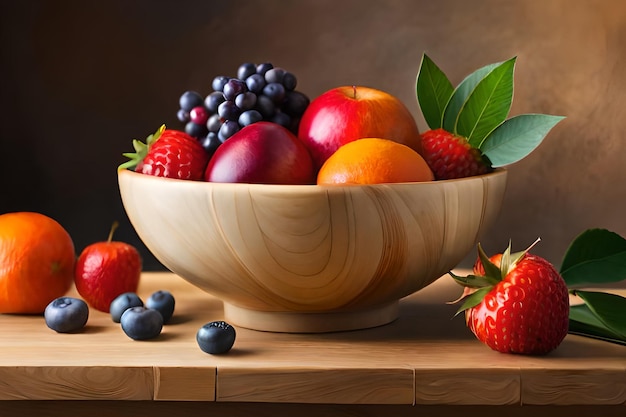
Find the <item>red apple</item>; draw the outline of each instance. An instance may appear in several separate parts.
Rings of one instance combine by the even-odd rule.
[[[300,120],[298,136],[309,149],[317,169],[322,165],[324,161],[342,145],[360,138],[382,138],[392,140],[406,145],[421,153],[421,144],[418,127],[414,118],[404,104],[397,98],[387,93],[373,88],[358,86],[345,86],[332,89],[312,100]]]
[[[137,292],[142,266],[142,260],[136,248],[128,243],[112,240],[113,233],[118,223],[114,223],[107,241],[94,243],[84,248],[77,260],[75,271],[75,283],[77,291],[86,302],[95,309],[108,313],[111,302],[118,296],[126,292]]]
[[[210,161],[205,172],[205,180],[213,182],[280,184],[315,184],[315,173],[311,157],[306,147],[296,136],[287,129],[275,123],[262,121],[248,125],[236,133],[219,146]]]

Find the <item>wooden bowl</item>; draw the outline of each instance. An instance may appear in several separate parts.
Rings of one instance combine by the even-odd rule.
[[[499,170],[489,174],[465,179],[415,183],[340,186],[233,184],[186,181],[161,178],[124,170],[119,173],[119,186],[124,207],[134,228],[147,247],[162,264],[189,282],[223,300],[225,317],[231,324],[258,330],[282,332],[325,332],[366,328],[386,324],[397,318],[399,300],[425,287],[456,266],[476,245],[481,235],[497,217],[505,191],[507,171]]]

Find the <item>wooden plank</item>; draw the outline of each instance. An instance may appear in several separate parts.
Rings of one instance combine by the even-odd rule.
[[[464,369],[416,370],[415,378],[416,396],[416,404],[432,405],[437,404],[464,405],[508,405],[521,404],[521,389],[519,369],[491,369],[487,372],[482,372],[474,368]]]
[[[179,367],[156,367],[154,370],[155,385],[154,400],[199,401],[215,401],[215,385],[216,369],[212,367],[201,368]]]
[[[218,370],[217,387],[217,401],[262,402],[287,403],[292,402],[309,403],[358,404],[413,404],[414,394],[414,377],[412,369],[324,369],[302,368],[279,369],[273,368],[258,369],[224,368]]]
[[[523,404],[542,405],[583,405],[587,404],[618,405],[626,405],[626,369],[565,369],[557,370],[535,369],[521,370],[522,384],[522,390],[521,395]]]
[[[151,368],[141,367],[130,367],[116,368],[112,367],[56,366],[45,366],[41,367],[0,367],[0,400],[49,400],[64,399],[77,400],[88,399],[127,400],[147,400],[153,398],[153,374]]]
[[[145,297],[157,289],[169,289],[178,300],[174,317],[158,338],[150,341],[132,341],[106,313],[92,311],[85,331],[72,334],[58,334],[47,328],[41,316],[0,315],[0,400],[42,399],[136,399],[157,400],[162,403],[171,401],[291,403],[413,404],[433,406],[439,404],[479,405],[484,404],[624,404],[626,361],[626,349],[622,346],[571,335],[551,354],[540,357],[501,354],[493,351],[476,340],[460,317],[452,319],[455,308],[444,303],[459,296],[459,287],[449,279],[443,279],[400,302],[400,317],[391,324],[365,330],[316,334],[270,333],[237,328],[237,338],[232,351],[224,355],[209,355],[199,350],[194,335],[205,322],[223,319],[222,302],[170,273],[144,273],[138,293]]]

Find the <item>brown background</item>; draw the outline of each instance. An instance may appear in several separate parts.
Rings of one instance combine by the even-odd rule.
[[[178,97],[187,88],[207,93],[214,75],[234,75],[241,61],[270,62],[293,71],[300,78],[298,89],[312,97],[341,84],[369,85],[397,95],[414,113],[422,131],[425,126],[415,99],[414,82],[422,54],[427,52],[449,76],[454,85],[475,68],[517,56],[513,114],[536,112],[568,116],[531,156],[510,167],[509,185],[501,217],[483,241],[488,252],[501,251],[511,238],[515,249],[521,249],[539,237],[543,240],[534,251],[559,265],[568,243],[585,228],[604,227],[626,236],[624,205],[626,201],[626,145],[624,140],[626,105],[626,3],[621,0],[527,0],[511,2],[503,0],[397,0],[375,1],[341,0],[284,0],[106,1],[98,2],[68,1],[2,0],[0,4],[0,158],[0,212],[27,210],[43,212],[57,219],[72,234],[78,251],[93,241],[105,239],[112,221],[122,222],[115,238],[136,244],[144,254],[146,270],[160,267],[137,238],[124,213],[117,188],[116,166],[123,161],[121,153],[131,150],[131,138],[143,138],[164,122],[174,128]]]

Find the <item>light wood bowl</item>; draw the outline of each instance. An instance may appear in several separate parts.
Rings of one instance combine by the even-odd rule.
[[[281,332],[323,332],[360,329],[386,324],[398,318],[398,300],[425,287],[453,268],[474,248],[482,234],[498,216],[505,191],[507,171],[499,170],[486,175],[458,180],[357,186],[275,185],[211,183],[166,179],[123,170],[118,177],[122,200],[129,219],[146,246],[164,266],[191,283],[223,300],[225,317],[231,324],[258,330]]]

